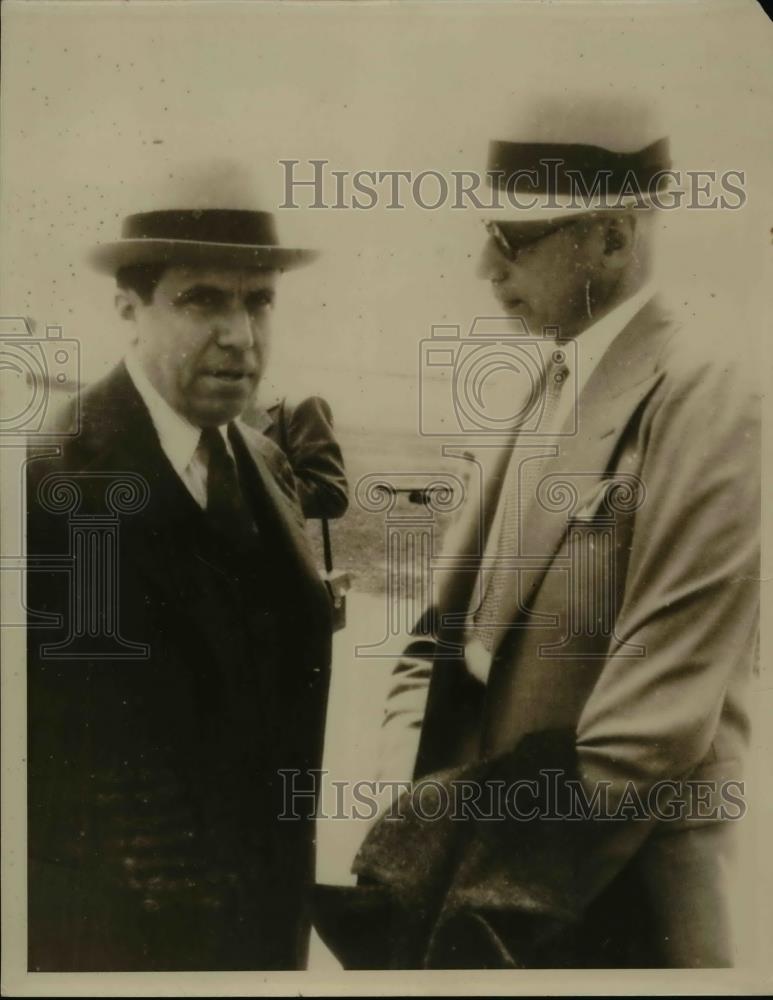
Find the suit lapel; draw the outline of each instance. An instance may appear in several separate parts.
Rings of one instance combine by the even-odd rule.
[[[298,520],[292,508],[277,485],[265,459],[258,448],[242,433],[236,425],[232,424],[229,428],[229,437],[236,452],[241,454],[240,470],[245,470],[252,480],[252,490],[264,495],[269,505],[268,516],[276,527],[285,549],[295,554],[304,572],[305,577],[317,578],[317,574],[308,543],[304,524]]]
[[[122,470],[138,472],[146,479],[151,490],[150,509],[154,511],[159,501],[172,502],[176,511],[181,506],[188,512],[197,512],[200,508],[180,479],[161,447],[158,436],[149,413],[123,362],[103,381],[88,391],[84,404],[83,428],[78,440],[78,462],[82,468],[106,468],[118,472]]]
[[[123,363],[120,363],[108,377],[90,390],[84,403],[83,428],[78,440],[78,464],[84,468],[139,472],[150,486],[151,500],[143,515],[174,523],[175,519],[201,516],[201,509],[175,471],[162,449],[150,416]],[[232,442],[248,459],[245,466],[255,478],[269,501],[269,513],[279,530],[307,568],[313,569],[313,562],[308,549],[304,526],[295,518],[294,513],[278,487],[260,450],[235,427],[228,432]]]
[[[541,472],[541,481],[553,476],[556,487],[565,482],[570,496],[577,490],[577,500],[567,509],[563,503],[551,509],[545,504],[533,502],[525,513],[520,554],[529,557],[519,572],[520,584],[509,589],[501,617],[502,622],[494,637],[494,652],[523,613],[549,568],[567,530],[572,513],[582,505],[582,499],[603,478],[620,439],[632,415],[663,376],[655,368],[661,346],[670,329],[670,324],[655,300],[650,300],[615,339],[584,387],[578,402],[578,432],[572,437],[564,438],[558,454],[547,460]]]
[[[84,397],[82,430],[76,442],[77,454],[73,460],[73,466],[86,471],[108,472],[118,476],[124,471],[140,475],[148,485],[150,496],[147,506],[137,515],[128,515],[120,526],[132,543],[126,548],[132,559],[142,563],[144,572],[175,600],[179,600],[181,591],[193,585],[191,580],[176,572],[180,545],[197,547],[204,524],[203,512],[175,471],[162,449],[151,417],[122,362],[103,380],[92,387]],[[252,493],[261,501],[261,521],[266,520],[276,538],[275,549],[283,559],[295,561],[311,599],[326,611],[328,602],[309,549],[304,527],[281,492],[259,448],[235,427],[230,432],[232,443],[246,461],[240,463],[251,479]]]
[[[461,625],[467,613],[486,544],[505,478],[515,438],[513,433],[504,444],[481,448],[476,455],[479,481],[477,487],[480,493],[478,497],[468,496],[458,520],[449,530],[443,546],[443,552],[433,573],[434,584],[436,588],[436,604],[446,625]],[[472,488],[474,476],[470,475],[468,489]]]
[[[183,552],[200,557],[199,544],[203,527],[203,512],[174,469],[162,448],[151,418],[125,367],[122,363],[106,380],[92,388],[85,401],[83,430],[78,442],[79,449],[87,454],[79,456],[77,464],[84,472],[95,471],[111,474],[119,480],[122,473],[130,472],[141,477],[147,485],[149,496],[147,504],[140,512],[121,516],[122,556],[140,567],[144,578],[177,605],[191,599],[197,585],[180,557]]]

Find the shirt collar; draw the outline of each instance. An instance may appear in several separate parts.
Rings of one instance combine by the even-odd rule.
[[[139,359],[134,352],[129,352],[125,359],[126,368],[136,388],[148,410],[162,449],[178,475],[182,475],[189,466],[199,444],[202,431],[173,409],[152,384],[142,367]],[[231,450],[225,426],[219,428],[230,454]]]
[[[577,370],[574,374],[577,380],[577,392],[581,390],[611,344],[652,296],[655,290],[653,283],[648,282],[637,292],[583,331],[575,338],[577,365]]]

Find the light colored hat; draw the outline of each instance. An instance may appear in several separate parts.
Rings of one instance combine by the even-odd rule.
[[[308,264],[319,255],[315,250],[280,247],[274,217],[270,212],[261,209],[252,174],[241,165],[232,161],[210,160],[204,163],[167,167],[163,177],[137,199],[143,210],[127,216],[122,223],[121,240],[98,244],[89,254],[89,262],[100,272],[115,274],[121,267],[146,263],[205,264],[240,267],[267,267],[285,270]]]
[[[669,142],[654,102],[638,97],[564,93],[535,99],[507,130],[513,138],[490,142],[487,174],[492,203],[502,206],[486,212],[497,221],[542,221],[593,211],[631,207],[648,207],[670,178],[664,172],[670,168]]]

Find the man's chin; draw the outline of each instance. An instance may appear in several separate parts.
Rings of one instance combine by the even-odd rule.
[[[511,327],[515,332],[522,333],[525,325],[529,333],[534,333],[535,327],[535,319],[532,312],[524,305],[509,307],[504,311]]]
[[[188,414],[188,419],[197,426],[202,427],[221,426],[230,422],[240,416],[247,406],[248,398],[239,401],[231,400],[227,402],[220,400],[200,404]]]
[[[529,335],[535,337],[549,336],[561,340],[561,324],[554,320],[536,315],[525,306],[507,313],[512,327],[515,332],[523,333],[524,326]]]

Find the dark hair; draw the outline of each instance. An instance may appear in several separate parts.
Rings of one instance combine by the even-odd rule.
[[[155,263],[144,263],[125,266],[119,269],[116,275],[117,286],[123,290],[134,290],[144,303],[148,304],[152,299],[157,285],[169,265],[165,262],[157,262]]]

